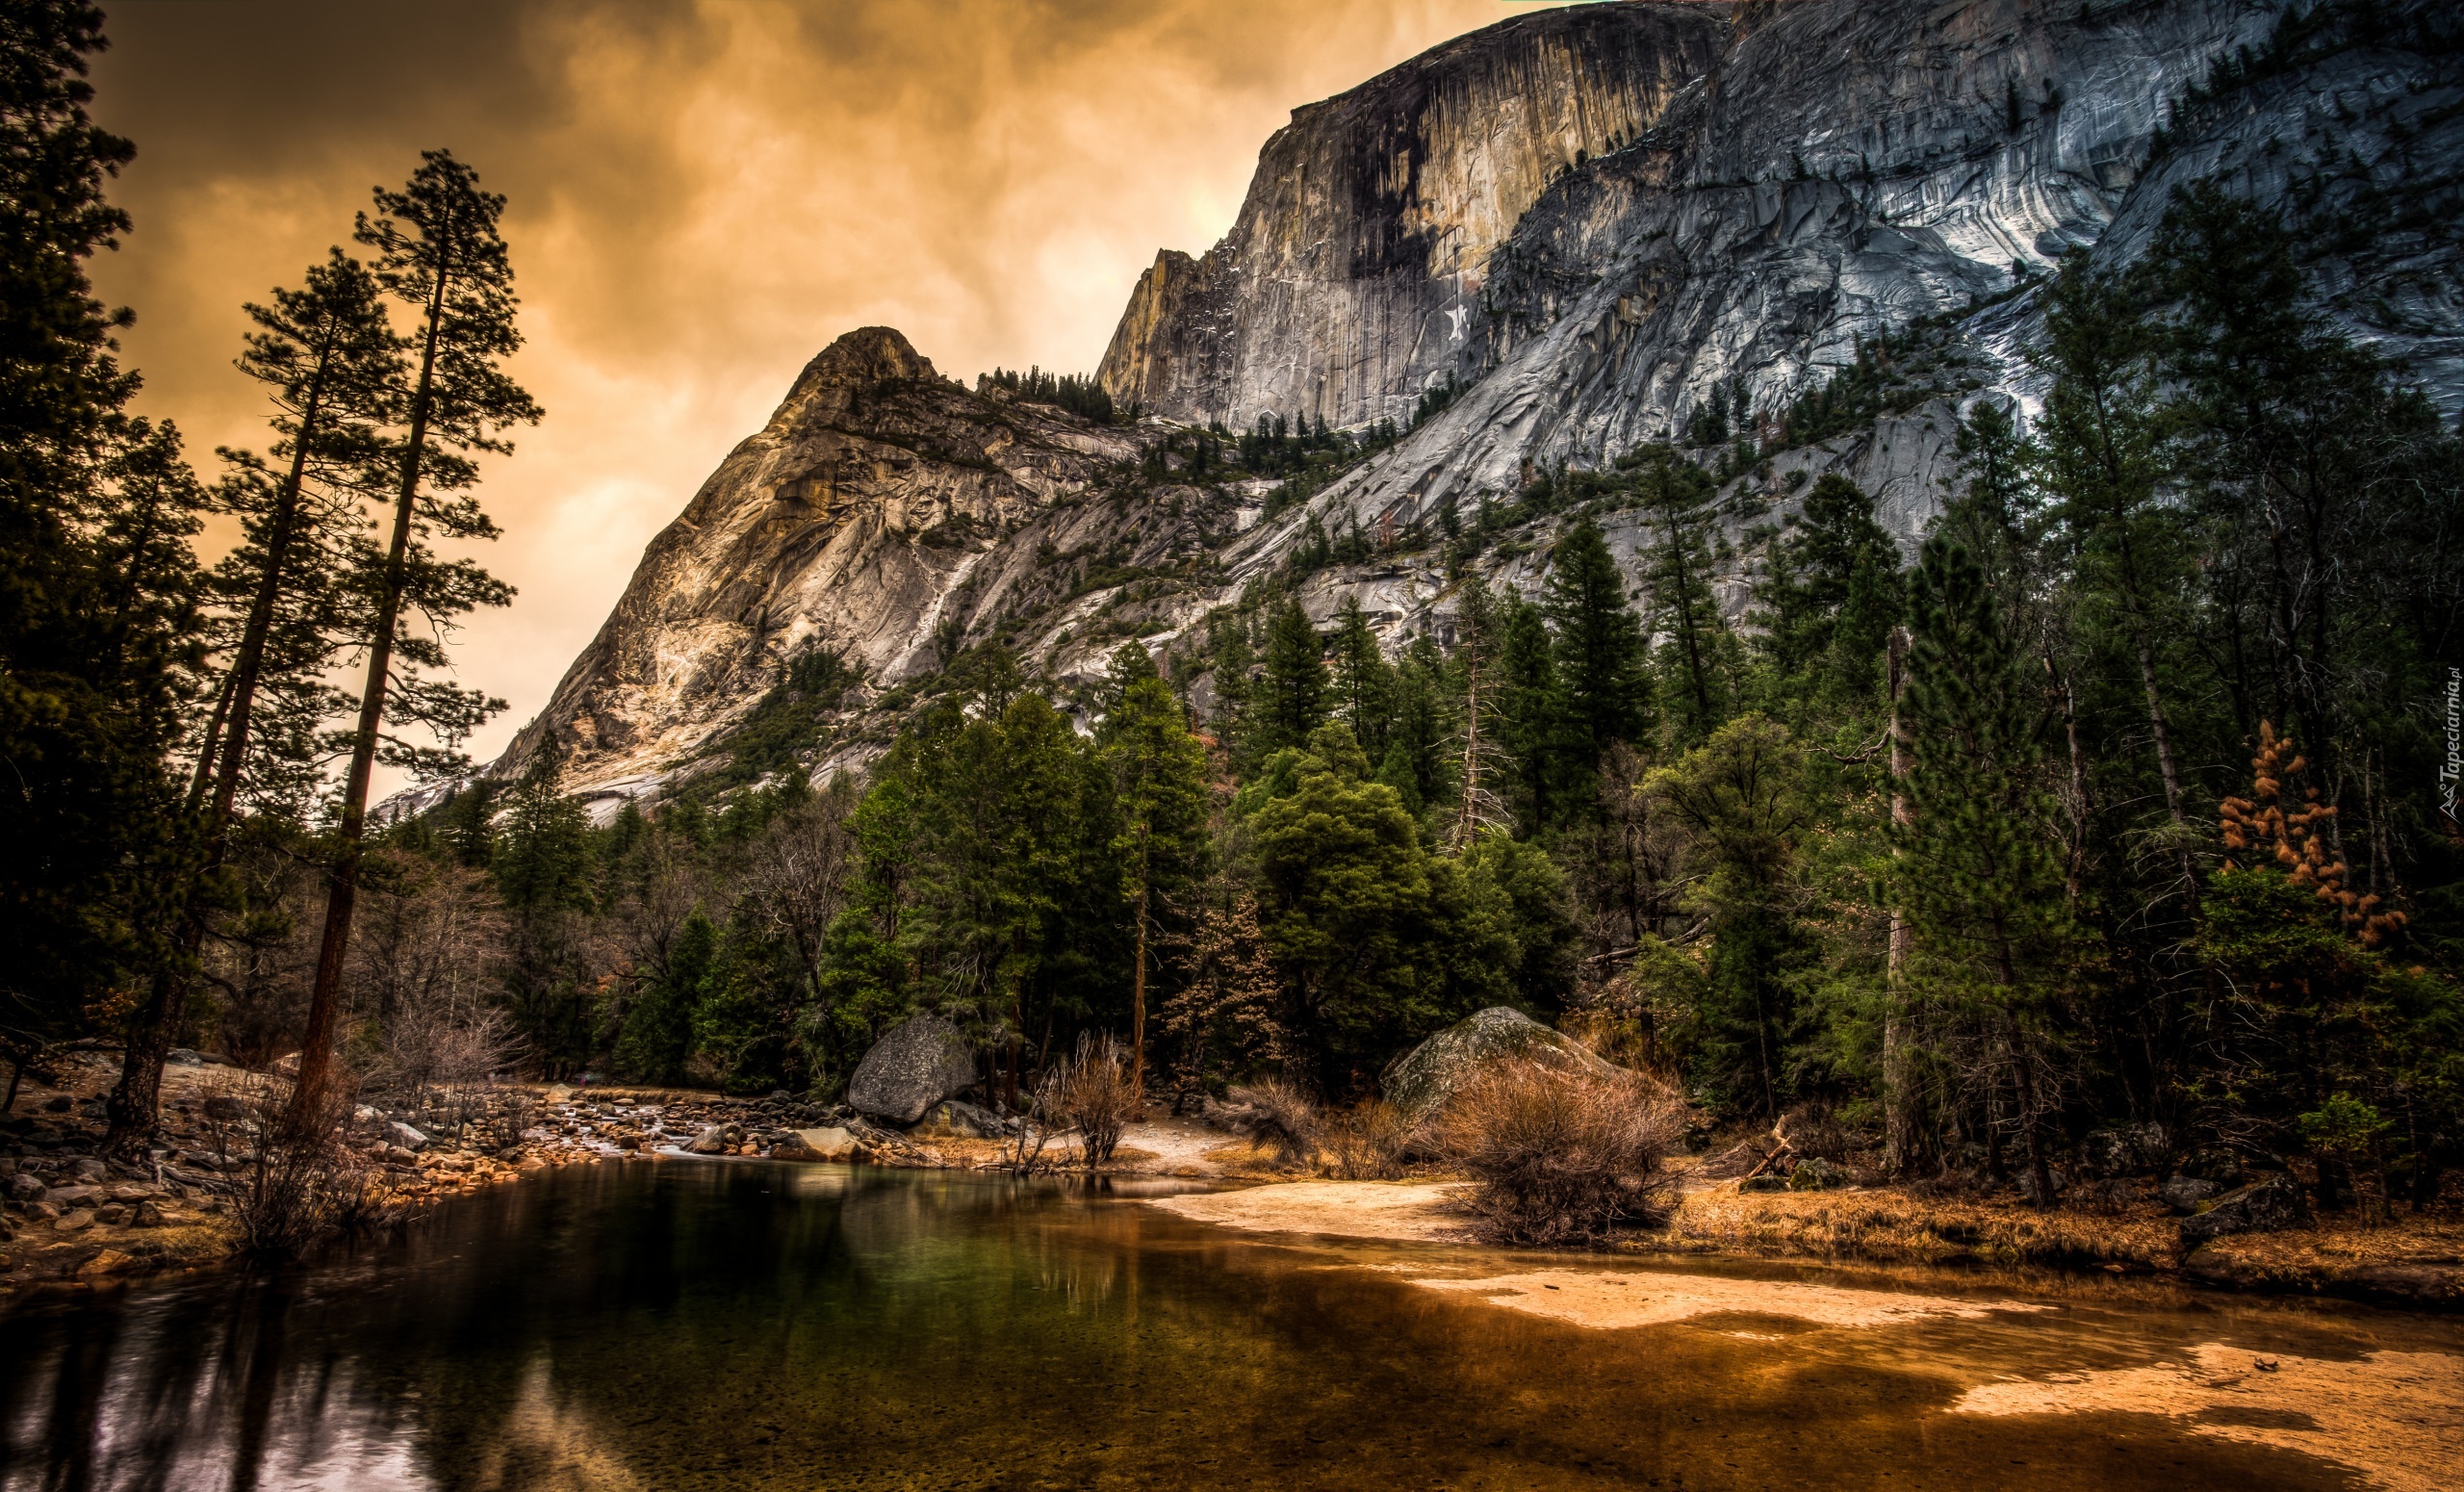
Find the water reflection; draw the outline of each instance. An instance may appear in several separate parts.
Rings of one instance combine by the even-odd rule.
[[[2457,1340],[2452,1329],[2386,1316],[2065,1298],[2061,1310],[1862,1331],[1814,1330],[1756,1316],[1597,1333],[1411,1286],[1341,1255],[1214,1232],[1141,1206],[1118,1189],[943,1174],[667,1161],[555,1172],[456,1205],[407,1239],[278,1276],[211,1278],[23,1312],[0,1323],[0,1486],[10,1489],[552,1488],[1213,1486],[2350,1486],[2348,1473],[2295,1453],[2201,1438],[2150,1416],[1979,1419],[1944,1413],[1964,1389],[2005,1376],[2143,1363],[2220,1334],[2274,1351],[2350,1356],[2374,1347]],[[1369,1261],[1426,1266],[1452,1254],[1373,1249]]]

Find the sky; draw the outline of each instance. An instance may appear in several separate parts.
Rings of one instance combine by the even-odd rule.
[[[488,474],[480,497],[505,532],[482,557],[520,593],[510,609],[473,618],[458,639],[459,677],[511,706],[469,746],[486,760],[536,711],[621,593],[642,551],[735,443],[759,428],[803,364],[843,331],[895,325],[944,373],[967,379],[994,366],[1091,372],[1137,277],[1163,246],[1199,253],[1231,226],[1261,146],[1295,107],[1343,90],[1441,41],[1534,7],[1501,0],[104,0],[112,46],[93,66],[98,122],[135,140],[139,155],[112,191],[136,229],[92,270],[99,294],[137,312],[122,354],[145,378],[138,412],[177,421],[203,474],[216,448],[268,443],[260,392],[234,370],[247,299],[263,299],[347,237],[373,186],[400,184],[424,148],[449,147],[502,194],[526,346],[509,367],[548,412]]]

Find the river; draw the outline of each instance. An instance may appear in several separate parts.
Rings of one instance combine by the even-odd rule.
[[[1142,1204],[1134,1187],[942,1173],[664,1159],[552,1171],[453,1203],[398,1237],[277,1273],[224,1273],[20,1307],[0,1321],[0,1485],[10,1489],[355,1489],[1718,1488],[2430,1488],[2464,1458],[2464,1330],[2439,1320],[2350,1307],[2201,1297],[2165,1287],[1499,1253],[1426,1246],[1313,1243],[1226,1232]]]

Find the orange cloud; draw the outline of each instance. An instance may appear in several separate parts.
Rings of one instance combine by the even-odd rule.
[[[139,312],[123,347],[147,379],[141,409],[179,420],[203,464],[214,445],[265,443],[255,391],[232,370],[245,300],[286,282],[348,231],[372,184],[399,182],[424,147],[449,146],[503,193],[528,343],[515,369],[550,415],[490,476],[483,497],[507,532],[486,560],[522,591],[512,610],[475,619],[461,642],[462,678],[513,703],[474,747],[490,756],[540,704],[613,602],[644,546],[736,441],[758,427],[802,364],[841,331],[869,322],[897,325],[946,373],[963,377],[996,365],[1092,370],[1138,273],[1163,245],[1201,251],[1231,224],[1261,145],[1295,106],[1342,90],[1440,41],[1528,8],[1488,0],[558,0],[364,4],[243,0],[210,6],[122,4],[109,14],[114,47],[97,64],[98,117],[137,141],[141,154],[115,193],[138,228],[95,271],[102,293]]]

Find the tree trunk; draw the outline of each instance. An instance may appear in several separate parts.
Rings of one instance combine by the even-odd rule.
[[[1906,1009],[1906,965],[1913,945],[1913,930],[1902,908],[1891,908],[1887,945],[1886,1007],[1883,1054],[1886,1122],[1886,1170],[1894,1174],[1905,1173],[1924,1147],[1916,1117]],[[1889,770],[1891,780],[1890,817],[1893,828],[1904,830],[1912,823],[1912,810],[1904,786],[1913,763],[1900,711],[1911,636],[1905,628],[1894,628],[1888,635],[1887,667]]]
[[[425,321],[421,370],[413,400],[380,605],[370,647],[370,657],[332,864],[328,872],[328,898],[296,1083],[283,1122],[295,1134],[318,1113],[330,1079],[341,981],[353,911],[368,795],[383,714],[393,648],[407,581],[407,554],[429,418],[443,304],[449,276],[441,268],[436,275]]]
[[[292,464],[277,497],[268,535],[266,561],[230,674],[226,677],[200,756],[192,800],[206,780],[210,762],[214,790],[205,814],[205,858],[185,900],[178,961],[151,977],[145,1001],[134,1017],[123,1052],[122,1072],[108,1100],[106,1151],[130,1161],[141,1159],[158,1130],[162,1075],[172,1042],[174,1023],[191,989],[187,966],[199,956],[206,934],[204,895],[206,884],[225,863],[237,786],[251,727],[252,708],[290,550],[295,542],[307,453],[321,404],[322,359],[303,404]]]
[[[2059,694],[2069,759],[2072,828],[2066,876],[2066,904],[2076,910],[2084,863],[2088,810],[2087,783],[2084,759],[2078,733],[2074,692],[2066,679],[2058,672],[2050,648],[2041,653],[2051,689]]]
[[[1131,1030],[1131,1090],[1134,1108],[1142,1115],[1144,1098],[1143,1072],[1145,1046],[1147,947],[1149,932],[1148,893],[1142,882],[1137,901],[1136,925],[1136,963],[1133,974],[1133,997]]]

